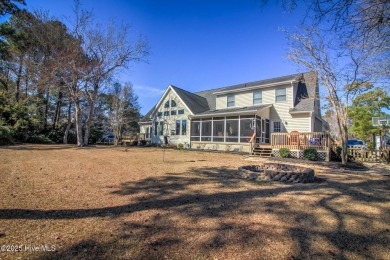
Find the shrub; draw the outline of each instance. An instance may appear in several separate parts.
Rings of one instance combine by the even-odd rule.
[[[370,150],[375,150],[375,144],[372,142],[367,142],[367,148]]]
[[[62,143],[63,141],[64,131],[61,129],[52,129],[48,132],[47,137],[55,143]]]
[[[30,136],[27,140],[28,143],[47,144],[49,144],[53,143],[53,141],[47,137],[41,134],[37,134],[37,135]]]
[[[141,140],[140,143],[141,146],[145,146],[147,142],[145,141],[147,140]]]
[[[1,120],[0,122],[0,144],[8,144],[12,143],[13,130],[11,126],[3,124]]]
[[[279,153],[282,158],[286,158],[290,157],[290,150],[286,148],[280,148],[279,151]]]
[[[308,148],[310,149],[305,149],[303,152],[304,159],[305,158],[309,160],[314,161],[317,159],[317,150],[316,150],[312,148]]]
[[[136,140],[135,139],[132,143],[133,146],[137,146],[138,145],[138,141]]]
[[[181,149],[182,147],[183,149],[183,144],[181,143],[180,143],[176,146]]]

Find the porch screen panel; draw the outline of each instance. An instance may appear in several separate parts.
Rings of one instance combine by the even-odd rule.
[[[191,133],[191,141],[200,141],[200,122],[198,122],[194,121],[196,122],[191,122],[191,127],[190,131]]]
[[[226,120],[226,142],[238,142],[238,120]]]
[[[241,143],[245,143],[249,142],[254,132],[254,125],[253,127],[254,120],[250,119],[241,119],[240,124],[240,141]]]
[[[224,120],[220,120],[216,121],[214,119],[213,126],[213,141],[216,142],[223,142],[224,140],[224,133],[225,135],[224,126]]]
[[[211,132],[212,134],[211,130],[212,122],[210,121],[204,121],[200,122],[202,123],[202,130],[201,141],[211,141]]]

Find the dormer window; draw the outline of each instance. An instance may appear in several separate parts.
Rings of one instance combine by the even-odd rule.
[[[171,102],[167,101],[164,106],[164,108],[169,108],[169,103]]]
[[[286,101],[286,88],[279,88],[275,90],[275,101],[277,102],[281,102]]]
[[[227,107],[234,107],[235,105],[235,98],[234,94],[230,94],[228,95],[227,96]]]
[[[262,92],[261,90],[257,90],[253,92],[253,105],[260,104],[262,104]]]
[[[176,107],[176,103],[175,100],[171,100],[171,107]]]

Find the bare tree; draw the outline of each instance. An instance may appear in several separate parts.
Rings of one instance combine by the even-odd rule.
[[[291,60],[313,71],[317,71],[320,84],[326,88],[327,92],[327,100],[331,105],[336,119],[342,146],[342,162],[344,165],[347,161],[348,119],[348,107],[351,97],[367,89],[370,85],[365,83],[368,79],[361,76],[361,65],[363,61],[355,57],[355,53],[353,50],[334,48],[334,39],[325,34],[321,34],[318,30],[311,28],[306,28],[300,33],[287,33],[290,45],[290,49],[288,55]]]
[[[111,91],[109,95],[109,103],[110,109],[109,116],[109,120],[113,129],[114,135],[114,145],[118,145],[120,141],[125,125],[129,124],[130,122],[139,119],[137,96],[134,94],[131,83],[127,83],[123,85],[119,83],[114,83]]]
[[[338,36],[337,42],[352,49],[359,51],[359,55],[362,57],[360,67],[361,72],[373,78],[379,83],[385,83],[389,81],[390,76],[388,67],[390,66],[390,0],[293,0],[280,0],[279,3],[281,3],[285,11],[291,12],[299,6],[306,6],[306,12],[302,19],[302,26],[319,28],[323,32],[331,33]],[[259,0],[259,3],[264,6],[270,2],[267,0]],[[384,84],[385,87],[389,86]]]
[[[118,27],[114,23],[110,23],[105,31],[101,25],[97,25],[93,28],[89,28],[83,33],[84,43],[84,48],[90,62],[90,65],[87,78],[88,82],[85,86],[84,90],[89,104],[88,112],[88,116],[85,123],[84,145],[88,145],[89,136],[93,118],[95,106],[98,94],[104,85],[117,70],[127,68],[131,62],[141,61],[148,54],[148,46],[146,40],[141,37],[134,42],[129,39],[129,31],[127,26]]]

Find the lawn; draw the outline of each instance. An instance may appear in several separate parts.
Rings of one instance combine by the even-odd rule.
[[[317,182],[308,184],[287,184],[272,182],[257,182],[239,179],[232,177],[239,166],[260,163],[266,159],[248,158],[241,155],[171,150],[156,148],[91,147],[83,148],[61,145],[19,145],[0,148],[0,259],[30,258],[35,259],[240,259],[390,259],[390,171],[388,166],[368,165],[345,168],[336,163],[307,163],[297,160],[288,160],[287,163],[307,165],[316,169]]]

